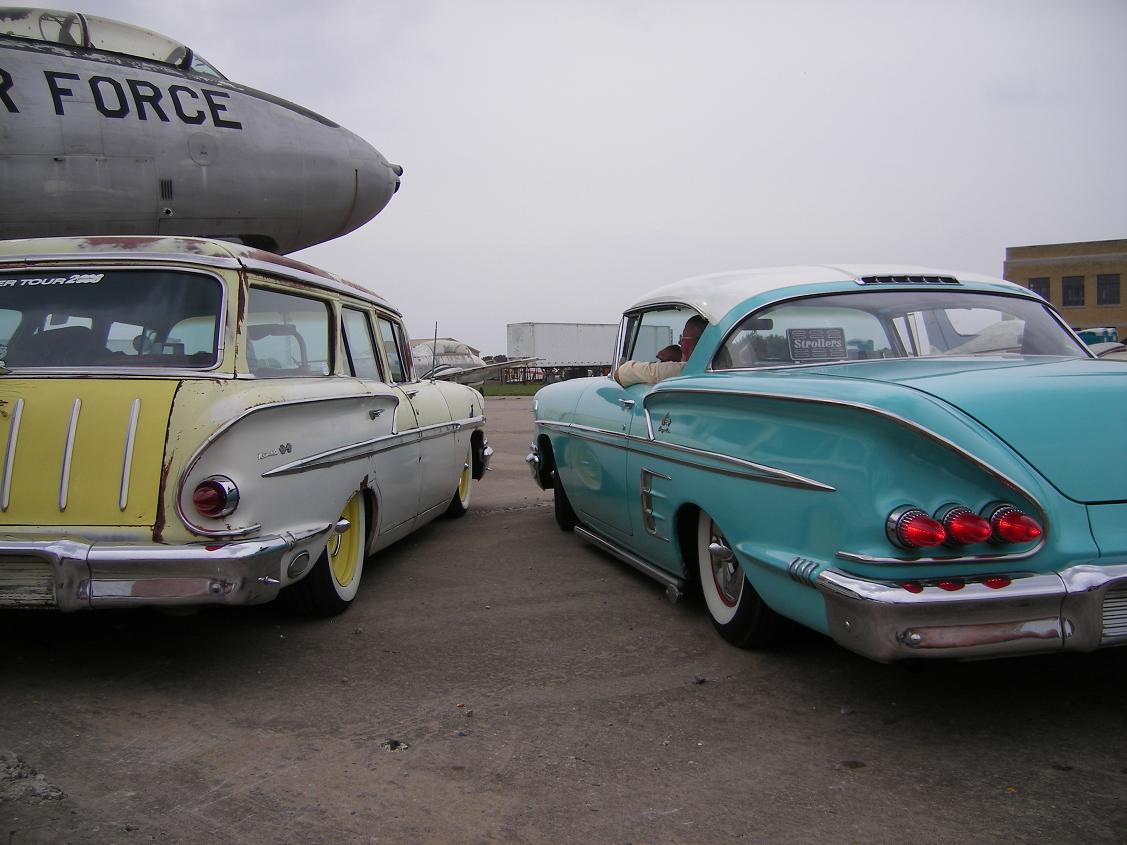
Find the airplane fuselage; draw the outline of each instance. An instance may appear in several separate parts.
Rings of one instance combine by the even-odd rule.
[[[400,170],[361,138],[320,115],[276,97],[224,80],[125,55],[0,35],[0,238],[64,235],[144,234],[195,235],[234,238],[276,252],[289,252],[350,232],[382,211],[397,188]]]

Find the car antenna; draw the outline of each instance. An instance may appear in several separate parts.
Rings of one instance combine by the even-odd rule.
[[[432,346],[432,367],[430,374],[432,385],[436,380],[435,376],[437,367],[437,345],[438,323],[436,320],[434,332],[434,340]]]

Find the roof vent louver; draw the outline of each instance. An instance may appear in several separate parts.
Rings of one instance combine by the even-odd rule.
[[[858,283],[866,285],[959,285],[960,283],[956,277],[936,275],[873,275],[861,277]]]

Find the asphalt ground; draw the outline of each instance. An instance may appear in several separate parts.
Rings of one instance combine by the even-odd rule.
[[[531,433],[530,399],[489,399],[487,413],[495,470],[475,486],[471,512],[461,520],[439,520],[368,561],[360,594],[349,612],[330,621],[294,618],[275,606],[205,611],[186,617],[149,612],[49,613],[0,611],[0,843],[496,843],[800,843],[1125,842],[1127,832],[1127,650],[962,664],[884,665],[866,661],[813,633],[772,651],[740,651],[716,636],[698,597],[671,605],[658,585],[554,525],[550,496],[536,489],[523,463]]]

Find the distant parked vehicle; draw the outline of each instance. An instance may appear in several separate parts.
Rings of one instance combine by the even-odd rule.
[[[677,373],[654,385],[594,377],[543,387],[534,400],[535,436],[528,460],[536,483],[554,491],[556,522],[660,581],[673,596],[698,585],[717,631],[731,643],[751,648],[773,643],[799,622],[872,659],[975,658],[1065,650],[1085,651],[1127,643],[1127,463],[1121,422],[1127,415],[1127,364],[1097,361],[1052,307],[1037,295],[1001,279],[912,268],[794,266],[707,276],[664,287],[626,309],[618,334],[616,360],[652,363],[658,336],[690,338],[704,326],[686,362],[624,366],[619,371]]]

